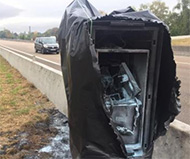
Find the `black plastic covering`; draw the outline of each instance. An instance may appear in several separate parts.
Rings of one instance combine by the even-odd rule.
[[[121,141],[116,134],[110,123],[110,118],[106,114],[104,107],[103,92],[104,87],[102,83],[101,73],[97,55],[92,38],[93,22],[104,20],[114,20],[143,22],[147,25],[155,25],[163,27],[163,38],[161,52],[161,60],[158,84],[158,88],[155,120],[156,130],[154,130],[154,139],[165,134],[167,125],[173,121],[175,117],[180,111],[180,106],[178,97],[180,92],[178,91],[180,82],[176,78],[176,65],[173,59],[173,53],[171,47],[171,40],[167,28],[162,21],[161,21],[154,15],[151,12],[147,11],[136,12],[130,7],[126,9],[118,11],[113,11],[111,14],[101,17],[98,11],[86,0],[75,0],[67,7],[59,29],[59,35],[58,37],[61,50],[61,64],[68,103],[68,112],[70,132],[70,144],[72,156],[74,158],[84,158],[88,159],[97,158],[99,159],[104,158],[127,158],[128,155]],[[151,151],[153,146],[149,146],[149,151]]]

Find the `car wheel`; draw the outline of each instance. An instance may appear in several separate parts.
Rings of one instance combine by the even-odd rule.
[[[59,54],[59,52],[56,52],[56,54]]]
[[[35,47],[35,53],[39,52],[38,51]]]
[[[41,51],[43,55],[45,52],[44,48],[43,47]]]

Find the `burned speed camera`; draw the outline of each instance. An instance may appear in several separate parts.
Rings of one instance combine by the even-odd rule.
[[[130,8],[113,12],[108,15],[101,17],[98,11],[86,0],[74,0],[67,8],[59,29],[59,42],[61,50],[61,64],[68,103],[68,112],[70,132],[70,147],[73,158],[95,158],[99,159],[112,158],[134,158],[136,159],[151,158],[152,154],[154,140],[166,133],[166,128],[180,111],[179,94],[179,82],[176,77],[176,67],[171,46],[170,36],[166,26],[158,18],[148,11],[137,12]]]
[[[162,29],[157,26],[146,26],[144,22],[123,21],[111,20],[107,20],[103,21],[95,21],[94,23],[93,38],[101,73],[101,80],[103,87],[103,94],[104,108],[107,115],[110,119],[110,123],[124,145],[125,149],[127,152],[128,156],[135,157],[139,157],[144,155],[151,144],[153,135],[156,104],[156,98],[159,74],[161,53],[163,33]]]

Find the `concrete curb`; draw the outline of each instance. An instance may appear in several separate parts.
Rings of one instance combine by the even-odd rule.
[[[18,54],[14,52],[0,46],[0,54],[14,67],[25,77],[26,77],[28,81],[32,82],[41,92],[47,95],[47,96],[55,105],[61,112],[67,115],[68,111],[67,110],[67,103],[63,81],[62,73],[50,67],[35,61],[35,59],[33,60]],[[153,155],[153,159],[189,159],[190,155],[190,126],[186,124],[179,121],[175,120],[171,125],[166,135],[167,136],[160,137],[155,143]]]

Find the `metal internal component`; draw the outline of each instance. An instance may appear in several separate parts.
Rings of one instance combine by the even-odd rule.
[[[133,138],[136,139],[138,135],[135,131],[137,127],[137,122],[140,116],[140,107],[142,106],[142,102],[138,99],[138,96],[141,91],[141,90],[138,85],[129,69],[126,64],[124,62],[119,65],[114,66],[116,70],[119,70],[113,75],[111,75],[109,71],[110,67],[103,67],[102,70],[102,85],[103,83],[105,93],[104,96],[106,110],[109,114],[113,121],[112,125],[117,132],[122,135],[129,136],[137,136]],[[135,143],[135,140],[131,142]]]

